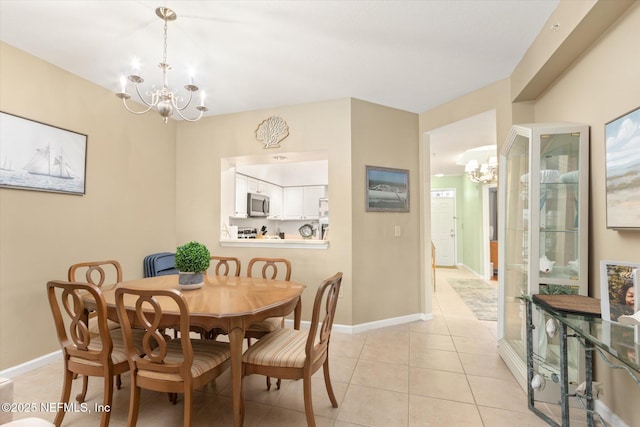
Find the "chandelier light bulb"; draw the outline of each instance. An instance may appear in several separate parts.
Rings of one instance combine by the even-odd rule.
[[[130,112],[136,114],[144,114],[154,108],[156,109],[163,119],[164,123],[168,123],[168,119],[175,111],[183,119],[187,121],[196,121],[202,118],[204,112],[209,110],[204,104],[205,96],[204,92],[201,92],[200,99],[200,104],[194,108],[200,113],[194,118],[188,118],[182,113],[191,103],[193,97],[193,93],[200,89],[194,83],[194,78],[193,71],[190,71],[189,83],[184,86],[188,93],[188,98],[185,102],[183,97],[177,94],[168,87],[168,72],[171,68],[167,61],[167,22],[176,20],[177,16],[171,9],[164,7],[158,7],[154,13],[164,21],[163,40],[164,40],[163,49],[163,59],[158,65],[162,72],[162,89],[157,89],[154,85],[153,89],[148,91],[143,95],[138,85],[145,81],[139,74],[139,61],[135,57],[132,62],[133,73],[125,78],[123,74],[120,79],[120,92],[115,94],[118,98],[122,99],[124,107]],[[127,81],[132,83],[139,98],[146,108],[140,111],[133,110],[128,106],[126,101],[132,97],[127,92]]]
[[[477,183],[487,184],[495,181],[497,177],[497,162],[493,163],[490,158],[488,163],[484,163],[480,164],[477,160],[470,160],[465,166],[465,171],[470,181]]]

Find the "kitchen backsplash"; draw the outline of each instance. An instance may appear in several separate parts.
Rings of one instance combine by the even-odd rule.
[[[230,218],[229,221],[232,226],[255,228],[259,232],[264,225],[268,235],[277,235],[280,233],[285,233],[285,238],[290,239],[301,238],[300,234],[298,230],[303,224],[309,224],[313,226],[313,228],[318,230],[313,238],[318,240],[320,231],[319,220],[289,220],[285,221],[275,220],[269,220],[265,218]]]

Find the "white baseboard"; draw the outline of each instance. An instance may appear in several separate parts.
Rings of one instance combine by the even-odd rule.
[[[425,321],[428,320],[432,320],[434,317],[432,313],[416,313],[414,314],[386,319],[355,325],[344,325],[334,324],[332,329],[337,332],[347,334],[352,334],[359,333],[386,327],[399,325],[421,320]],[[308,329],[310,321],[301,321],[301,328]],[[293,320],[287,319],[285,321],[286,326],[293,327]]]
[[[15,377],[26,373],[30,371],[49,364],[58,360],[62,360],[62,349],[54,352],[47,354],[37,358],[4,370],[0,371],[0,376],[5,377],[11,379]]]

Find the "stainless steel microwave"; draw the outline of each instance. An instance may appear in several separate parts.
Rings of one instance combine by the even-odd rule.
[[[267,217],[269,214],[269,197],[265,195],[252,193],[248,193],[247,198],[247,212],[249,217]]]

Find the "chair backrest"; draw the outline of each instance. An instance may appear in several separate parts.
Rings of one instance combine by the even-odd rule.
[[[93,284],[99,287],[106,283],[111,284],[122,282],[123,279],[122,268],[119,262],[115,260],[107,260],[105,261],[100,261],[84,262],[71,265],[68,271],[68,280],[71,282],[85,282]],[[83,272],[85,278],[81,277]]]
[[[315,298],[311,322],[305,350],[308,362],[314,363],[325,358],[328,347],[342,279],[343,273],[339,272],[334,275],[323,282],[318,289]],[[325,353],[324,358],[319,355]]]
[[[189,383],[191,379],[191,366],[193,362],[193,351],[189,335],[189,310],[181,292],[176,289],[154,290],[123,288],[117,288],[115,294],[117,311],[124,337],[125,347],[131,371],[136,373],[141,370],[169,374],[178,374],[184,383]],[[168,323],[164,317],[163,306],[165,311],[180,312],[179,327],[180,339],[183,356],[181,360],[168,360],[168,342],[170,338],[163,334],[162,330],[166,327],[176,327]],[[142,346],[145,357],[140,357],[133,341],[132,326],[146,331],[142,340]],[[128,313],[127,306],[136,308],[134,312]]]
[[[153,277],[157,276],[178,274],[178,271],[175,267],[175,253],[171,252],[161,252],[148,255],[144,258],[143,264],[144,270],[144,277]]]
[[[268,279],[273,279],[289,281],[291,276],[291,263],[287,259],[281,258],[264,258],[258,257],[250,260],[247,269],[247,277],[260,277]],[[254,264],[256,272],[261,267],[261,276],[254,275]]]
[[[87,283],[56,281],[49,281],[47,285],[47,294],[55,325],[58,338],[66,358],[71,357],[76,357],[107,365],[111,356],[113,345],[107,324],[107,308],[99,286],[91,283]],[[92,349],[89,348],[92,336],[89,330],[87,315],[88,310],[94,311],[99,330],[100,336],[101,346],[96,346]],[[92,307],[88,308],[85,299],[90,299]]]
[[[215,275],[229,276],[232,271],[232,265],[236,266],[235,267],[235,272],[232,274],[235,276],[240,276],[241,268],[241,263],[239,259],[235,257],[211,256],[212,266],[214,270]]]

